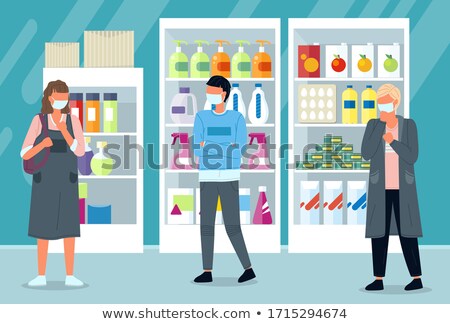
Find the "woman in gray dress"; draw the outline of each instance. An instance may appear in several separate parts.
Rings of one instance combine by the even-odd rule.
[[[83,282],[73,276],[73,271],[75,244],[75,237],[80,237],[80,228],[78,198],[78,182],[77,157],[85,155],[84,140],[82,127],[77,117],[70,114],[70,108],[68,104],[69,92],[68,86],[63,82],[58,80],[49,83],[43,94],[41,113],[35,116],[30,126],[21,151],[21,156],[25,161],[33,158],[37,161],[47,159],[44,165],[33,173],[31,204],[30,208],[29,235],[37,239],[38,262],[38,276],[29,282],[28,286],[46,286],[45,274],[49,240],[64,239],[64,246],[66,269],[66,286],[82,286]]]

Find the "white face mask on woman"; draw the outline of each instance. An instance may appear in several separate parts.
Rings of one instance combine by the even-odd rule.
[[[389,103],[383,104],[378,103],[378,109],[381,111],[379,112],[383,112],[392,113],[390,112],[394,111],[394,106],[393,102]]]
[[[67,106],[68,100],[57,100],[52,97],[53,98],[53,102],[52,106],[54,110],[55,109],[59,110],[63,109]]]

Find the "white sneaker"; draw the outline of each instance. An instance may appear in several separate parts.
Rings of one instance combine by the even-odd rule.
[[[35,287],[46,286],[47,282],[46,281],[46,276],[44,275],[38,275],[37,277],[32,280],[28,282],[28,286],[33,287]]]
[[[73,276],[66,276],[65,283],[66,286],[80,287],[84,285],[84,283],[80,280],[76,278],[76,277],[72,275]]]

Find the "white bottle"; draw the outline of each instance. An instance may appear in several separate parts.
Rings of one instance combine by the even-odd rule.
[[[269,111],[267,103],[265,99],[265,95],[262,89],[262,84],[260,83],[255,84],[256,89],[252,92],[252,98],[248,109],[248,113],[249,119],[252,124],[263,124],[267,122],[269,115]]]
[[[242,98],[242,94],[239,89],[239,84],[235,83],[233,84],[232,85],[232,89],[226,105],[226,110],[236,110],[240,112],[243,116],[245,119],[246,115],[246,110],[244,102]]]

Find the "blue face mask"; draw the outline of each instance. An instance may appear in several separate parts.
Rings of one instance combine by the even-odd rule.
[[[385,112],[390,113],[394,111],[394,105],[393,103],[389,103],[383,104],[378,103],[378,108],[380,112]]]
[[[54,100],[52,106],[55,109],[60,110],[66,107],[67,106],[68,100],[56,100],[52,97]]]
[[[222,103],[222,94],[208,94],[207,92],[206,96],[209,103],[215,105]]]

